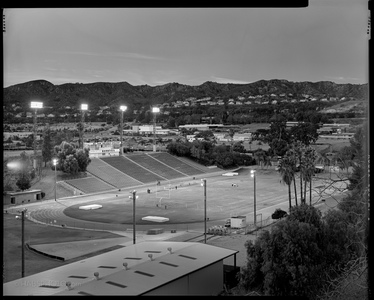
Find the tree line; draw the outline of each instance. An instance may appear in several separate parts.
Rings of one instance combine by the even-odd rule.
[[[349,192],[337,205],[336,209],[331,209],[323,215],[318,209],[303,201],[298,206],[296,201],[290,208],[290,215],[274,224],[270,230],[264,230],[254,242],[250,240],[246,242],[247,256],[247,263],[240,271],[238,275],[239,285],[231,293],[279,296],[303,296],[309,299],[329,299],[333,295],[333,299],[341,299],[347,291],[339,284],[343,281],[349,283],[355,278],[363,277],[364,287],[359,287],[363,294],[357,297],[369,297],[370,291],[369,282],[366,278],[368,261],[368,215],[369,211],[368,204],[369,191],[368,184],[369,176],[367,172],[368,157],[365,151],[365,142],[368,133],[363,127],[358,129],[349,146],[353,170],[348,176],[349,182]],[[281,161],[280,175],[288,182],[295,180],[292,176],[293,168],[298,160],[297,151],[303,152],[307,148],[300,150],[296,144],[289,147]]]

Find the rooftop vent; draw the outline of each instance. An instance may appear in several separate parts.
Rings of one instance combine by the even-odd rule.
[[[107,284],[112,284],[110,285],[116,286],[121,288],[125,288],[128,286],[124,285],[111,281],[106,281]]]
[[[100,266],[97,268],[105,268],[110,269],[114,269],[117,267],[113,266]]]
[[[145,276],[154,277],[155,275],[148,273],[140,271],[135,271],[134,273],[140,274]]]
[[[68,289],[68,290],[72,290],[73,289],[71,285],[71,283],[72,282],[68,281],[67,280],[66,285]]]
[[[189,256],[181,254],[178,256],[182,257],[194,260],[196,260],[196,258],[194,257]]]
[[[98,280],[100,279],[99,274],[99,272],[95,272],[94,275],[95,279]]]
[[[42,285],[38,287],[48,288],[51,288],[56,289],[54,288],[58,288],[61,286],[49,285]]]
[[[88,277],[86,276],[72,275],[67,277],[69,278],[84,279],[85,279]]]
[[[160,264],[162,264],[174,267],[178,267],[179,266],[171,263],[165,262],[160,262]]]

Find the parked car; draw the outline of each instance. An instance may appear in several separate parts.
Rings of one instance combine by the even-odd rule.
[[[284,211],[280,209],[276,209],[274,213],[272,215],[272,219],[281,219],[287,216],[288,215],[287,212]]]
[[[224,227],[231,227],[231,219],[227,219],[224,225]]]

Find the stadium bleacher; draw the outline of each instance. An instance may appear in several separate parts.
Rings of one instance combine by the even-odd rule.
[[[115,168],[102,160],[98,158],[92,158],[90,163],[87,168],[88,172],[106,182],[118,188],[124,188],[139,185],[144,183],[138,181]]]
[[[106,183],[99,179],[95,177],[88,177],[84,178],[74,179],[64,181],[68,184],[87,194],[100,192],[109,190],[113,190],[115,187]]]
[[[189,176],[191,176],[206,173],[202,170],[194,167],[188,164],[176,157],[172,155],[165,152],[155,152],[157,153],[148,154],[151,156],[156,159],[181,172]]]
[[[187,177],[212,172],[212,170],[208,168],[172,155],[165,152],[153,152],[151,153],[129,154],[125,156],[116,156],[96,158],[92,158],[87,170],[92,176],[84,178],[68,180],[64,181],[68,184],[84,193],[93,193],[111,190],[118,188],[126,188],[161,181]]]
[[[106,157],[100,158],[105,162],[122,172],[135,179],[143,183],[148,183],[166,180],[166,178],[160,176],[153,172],[149,170],[144,168],[138,164],[124,156],[118,156],[114,157]]]
[[[172,179],[189,176],[187,175],[189,174],[185,174],[165,164],[160,161],[155,159],[151,156],[145,153],[140,153],[142,154],[136,154],[128,155],[127,158],[137,163],[147,169],[167,179]]]

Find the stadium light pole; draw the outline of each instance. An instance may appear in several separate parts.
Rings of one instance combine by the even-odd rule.
[[[82,125],[80,129],[81,129],[81,141],[82,149],[84,149],[84,136],[83,138],[84,132],[84,112],[88,109],[88,105],[86,104],[81,104],[81,123]]]
[[[24,254],[25,250],[25,229],[24,223],[25,215],[27,211],[27,209],[24,209],[20,211],[17,211],[21,213],[22,228],[21,235],[21,264],[22,262],[21,271],[21,277],[23,278],[25,274],[25,258]],[[16,219],[19,219],[19,216],[16,216]]]
[[[37,143],[36,139],[37,131],[37,110],[41,108],[43,108],[43,102],[32,101],[30,105],[34,110],[34,116],[33,120],[34,122],[34,126],[33,131],[34,131],[33,135],[33,139],[34,157],[34,169],[37,170]]]
[[[127,106],[121,105],[120,108],[121,112],[121,116],[120,131],[121,129],[120,134],[120,150],[121,152],[120,154],[122,157],[123,153],[123,115],[124,111],[128,110],[127,109]]]
[[[53,162],[55,173],[55,201],[57,201],[57,173],[56,168],[57,170],[57,164],[58,160],[55,158],[54,157]]]
[[[207,223],[206,225],[207,220],[206,213],[206,200],[207,196],[206,189],[207,185],[206,183],[206,179],[202,179],[201,181],[203,182],[201,184],[204,188],[204,242],[206,245],[206,232],[207,232],[206,227]]]
[[[154,120],[153,133],[154,137],[153,146],[153,152],[156,152],[156,114],[160,112],[160,108],[158,107],[154,107],[153,106],[152,111],[154,114]]]
[[[250,171],[251,175],[251,176],[254,180],[254,224],[255,228],[257,227],[256,216],[256,170],[253,169]]]
[[[135,201],[137,197],[136,194],[136,190],[131,191],[133,192],[129,192],[133,195],[128,197],[131,199],[132,197],[133,203],[133,244],[136,244],[136,228],[135,211]]]

